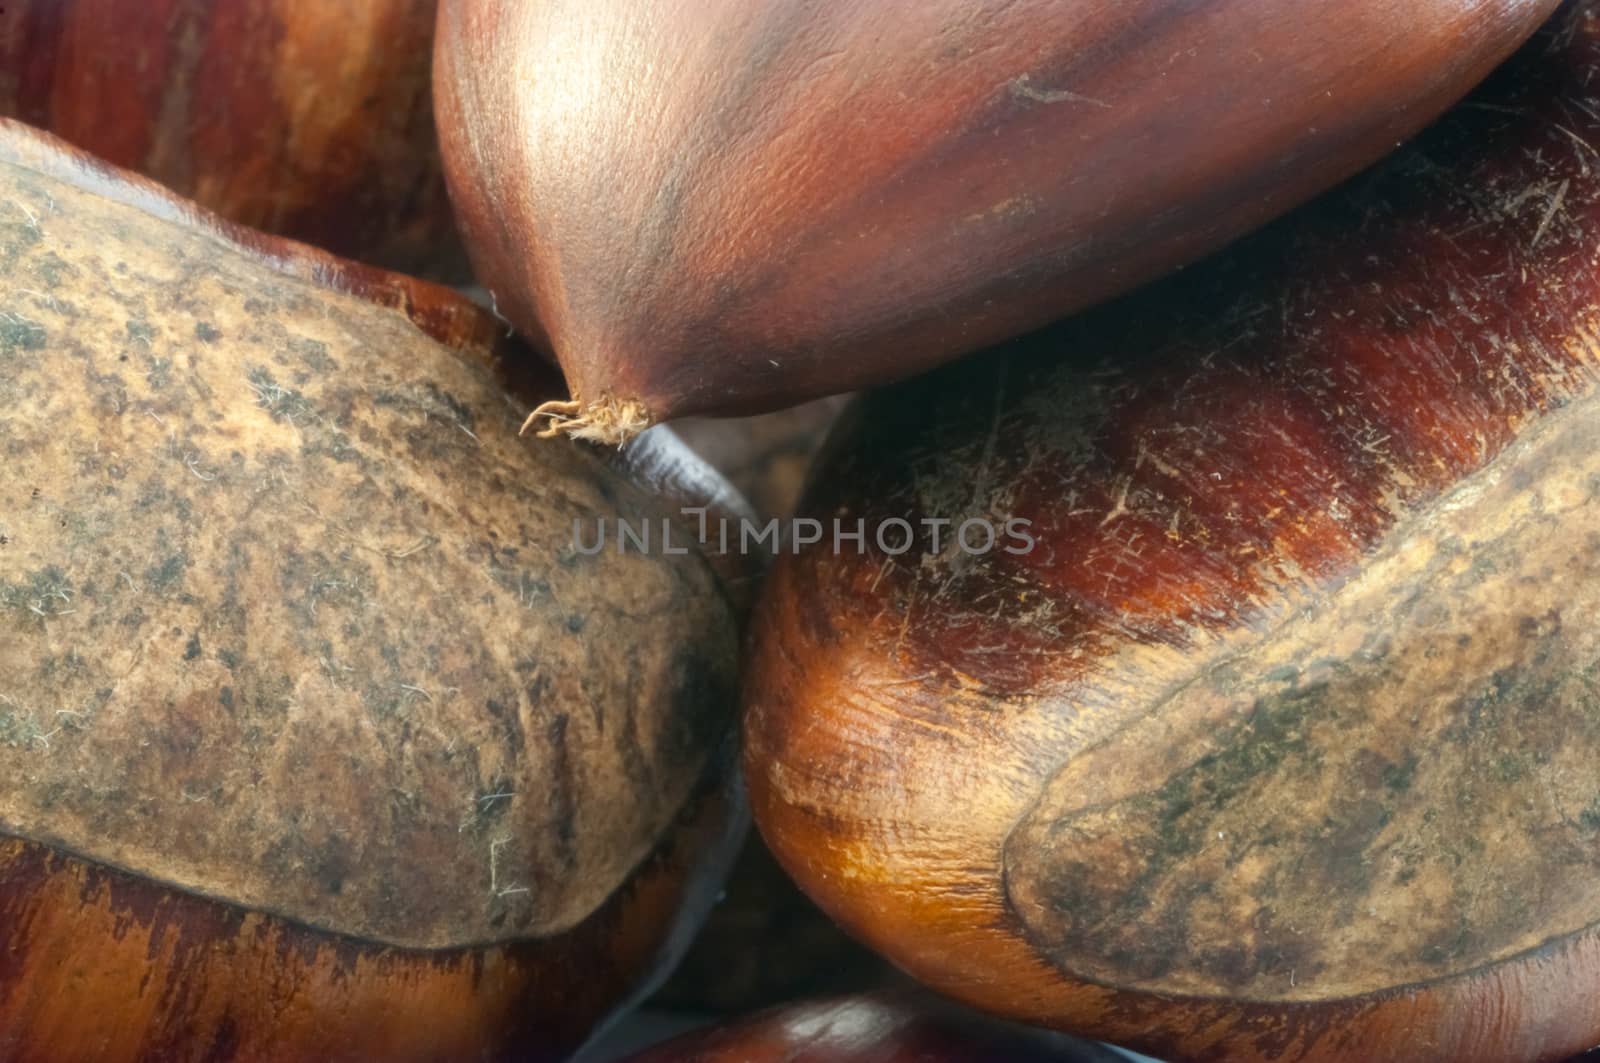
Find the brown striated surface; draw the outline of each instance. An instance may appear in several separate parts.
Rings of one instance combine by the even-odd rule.
[[[460,276],[465,265],[450,213],[436,146],[429,80],[436,0],[9,0],[0,11],[0,113],[52,131],[115,165],[139,171],[241,224],[290,236],[383,265]]]
[[[1101,1046],[974,1017],[928,995],[878,994],[790,1004],[707,1030],[694,1032],[629,1058],[628,1063],[998,1063],[1117,1063],[1122,1057]]]
[[[755,412],[898,379],[1114,295],[1244,233],[1381,156],[1466,92],[1556,7],[1556,0],[1349,0],[1308,6],[1295,0],[927,0],[917,3],[807,3],[443,0],[434,87],[447,178],[479,276],[517,327],[550,342],[583,409],[551,424],[584,437],[609,438],[628,418]]]
[[[743,579],[733,560],[682,552],[580,554],[574,521],[673,519],[684,544],[693,524],[675,513],[681,501],[737,507],[738,497],[669,435],[653,433],[621,455],[531,446],[516,437],[522,403],[541,394],[535,379],[485,345],[495,322],[449,292],[223,226],[16,123],[0,122],[0,799],[0,1059],[214,1058],[292,1057],[328,1046],[355,1058],[491,1058],[513,1044],[564,1052],[684,944],[679,919],[701,915],[740,835],[741,804],[725,785]],[[416,1002],[374,1031],[376,1007]],[[568,985],[577,963],[594,976]]]
[[[1593,630],[1600,597],[1600,117],[1589,73],[1600,59],[1600,4],[1575,2],[1508,67],[1445,121],[1373,173],[1185,276],[977,362],[866,400],[831,441],[803,511],[827,519],[1031,519],[1032,551],[969,556],[954,548],[901,555],[812,552],[780,561],[759,614],[747,700],[747,771],[759,824],[782,863],[847,928],[938,989],[1003,1013],[1192,1060],[1554,1060],[1600,1039],[1591,999],[1600,981],[1600,794],[1591,769],[1600,756],[1600,644]]]

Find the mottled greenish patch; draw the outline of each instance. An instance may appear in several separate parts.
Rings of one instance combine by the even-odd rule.
[[[28,573],[20,583],[0,582],[0,608],[32,613],[42,617],[48,616],[70,607],[75,595],[74,586],[62,570],[54,565]]]
[[[372,401],[379,406],[419,412],[442,421],[459,425],[471,431],[475,426],[475,418],[472,410],[456,396],[428,381],[423,385],[406,390],[379,389],[372,392]]]
[[[0,270],[9,275],[15,270],[18,262],[43,240],[43,235],[35,217],[27,215],[15,202],[0,206]]]
[[[22,707],[12,699],[0,700],[0,745],[16,748],[47,748],[53,727],[47,727],[39,718],[37,714]]]
[[[1418,760],[1414,753],[1408,753],[1401,763],[1387,765],[1383,770],[1383,785],[1391,792],[1402,793],[1410,789],[1415,778]]]
[[[246,379],[259,407],[269,413],[275,422],[298,424],[312,419],[315,411],[299,390],[279,384],[270,370],[260,365],[248,368]]]
[[[1258,778],[1277,770],[1287,757],[1306,755],[1308,747],[1305,731],[1308,713],[1320,707],[1326,699],[1327,682],[1319,683],[1259,699],[1232,742],[1216,752],[1204,756],[1188,770],[1173,777],[1154,796],[1154,803],[1162,810],[1157,817],[1161,823],[1175,829],[1187,808],[1224,808]],[[1189,852],[1194,844],[1189,831],[1161,832],[1174,855]]]
[[[170,358],[149,356],[145,358],[145,380],[149,387],[154,391],[164,390],[170,382],[172,362]]]
[[[12,355],[20,351],[36,351],[44,349],[47,339],[47,332],[42,325],[15,313],[0,312],[0,354]]]
[[[58,288],[64,281],[76,275],[77,270],[54,252],[46,250],[33,257],[31,265],[33,276],[47,288]]]
[[[328,345],[320,341],[302,338],[291,338],[288,343],[288,347],[308,369],[319,375],[326,375],[337,371],[337,364],[330,355]]]
[[[144,575],[145,584],[149,589],[160,592],[170,590],[178,583],[189,564],[188,556],[181,551],[169,555],[158,563],[146,569]]]
[[[1579,822],[1587,831],[1600,831],[1600,794],[1597,794],[1579,814]]]

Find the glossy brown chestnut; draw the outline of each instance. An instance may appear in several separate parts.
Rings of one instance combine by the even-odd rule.
[[[1536,1061],[1557,1059],[1600,1041],[1600,784],[1600,271],[1600,2],[1575,3],[1468,103],[1379,169],[1201,268],[1018,345],[874,397],[843,417],[802,511],[868,528],[868,552],[822,545],[779,561],[758,614],[748,686],[746,767],[756,818],[774,852],[812,897],[856,935],[941,991],[1004,1014],[1186,1060]],[[921,533],[908,553],[897,525],[880,547],[872,530],[896,518]],[[933,550],[931,519],[953,520]]]
[[[531,446],[515,433],[535,384],[490,347],[503,327],[452,292],[233,228],[22,125],[0,120],[0,909],[0,1061],[556,1059],[648,984],[710,902],[742,831],[742,805],[729,779],[740,584],[729,565],[681,545],[678,555],[577,551],[574,523],[675,519],[680,502],[726,494],[726,487],[669,435],[649,434],[623,455]]]
[[[928,996],[882,994],[791,1004],[705,1031],[691,1033],[630,1058],[629,1063],[1120,1063],[1123,1057],[1103,1047],[1026,1028],[976,1018]]]
[[[547,408],[549,431],[614,442],[646,424],[694,413],[751,413],[897,379],[1092,304],[1221,245],[1373,161],[1457,99],[1553,11],[1557,0],[1351,0],[1307,5],[1296,0],[1029,0],[642,4],[630,0],[442,0],[434,88],[447,178],[478,274],[517,327],[554,347],[574,398]]]
[[[144,173],[235,222],[299,239],[379,265],[457,278],[466,270],[443,183],[433,126],[429,78],[436,0],[8,0],[0,11],[0,113],[49,130],[111,163]]]

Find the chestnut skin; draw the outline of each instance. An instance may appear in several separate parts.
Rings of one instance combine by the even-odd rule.
[[[746,773],[758,826],[782,865],[848,931],[936,990],[996,1013],[1186,1061],[1531,1061],[1560,1059],[1600,1041],[1600,883],[1599,694],[1591,684],[1600,646],[1600,87],[1600,2],[1571,2],[1515,59],[1437,126],[1370,173],[1184,275],[1006,348],[868,398],[841,417],[800,512],[851,532],[864,520],[867,546],[822,544],[778,560],[756,614],[746,686]],[[1032,548],[1004,532],[1020,519]]]
[[[545,431],[613,443],[649,424],[695,413],[748,414],[900,379],[1110,297],[1220,246],[1371,163],[1457,100],[1552,12],[1557,0],[1214,0],[975,0],[640,3],[630,0],[441,0],[436,48],[435,100],[448,184],[478,276],[522,333],[554,349],[573,395],[540,411]]]
[[[733,506],[731,489],[664,429],[617,452],[534,446],[516,436],[523,405],[551,392],[554,375],[503,340],[504,326],[455,292],[242,229],[22,124],[0,118],[0,844],[0,1061],[564,1059],[666,972],[713,901],[748,824],[733,755],[739,632],[750,575],[738,561],[681,545],[675,556],[575,552],[574,521],[683,519],[682,505]]]
[[[788,1004],[703,1031],[692,1032],[628,1058],[627,1063],[999,1063],[1120,1063],[1125,1058],[1101,1046],[976,1017],[926,995],[885,993]]]
[[[436,0],[7,0],[0,25],[0,113],[50,131],[116,165],[145,174],[235,222],[317,245],[340,255],[451,281],[464,279],[468,268],[451,216],[434,132],[429,82]]]

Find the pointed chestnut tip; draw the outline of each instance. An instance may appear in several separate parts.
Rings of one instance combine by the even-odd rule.
[[[519,433],[526,436],[542,420],[549,422],[536,434],[540,438],[566,437],[619,448],[654,424],[653,419],[645,404],[635,399],[618,399],[609,394],[602,394],[600,398],[588,404],[577,401],[554,400],[543,403],[528,416]]]

